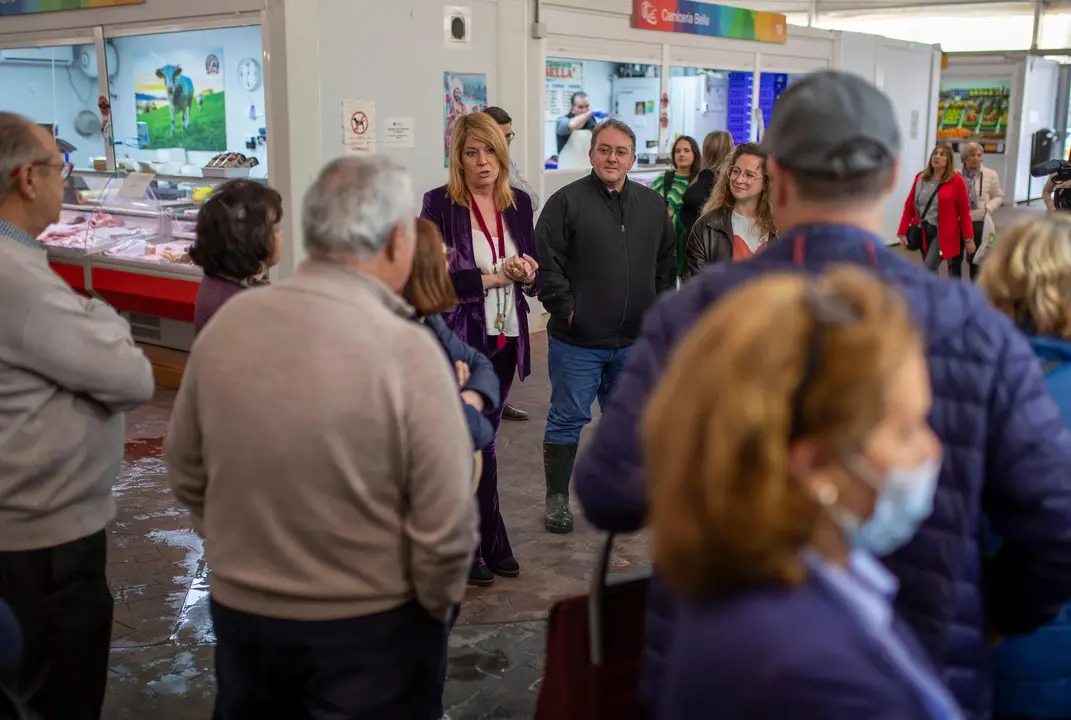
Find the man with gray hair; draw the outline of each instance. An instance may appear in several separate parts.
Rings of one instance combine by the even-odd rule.
[[[638,334],[642,317],[660,293],[673,289],[676,282],[676,236],[660,195],[646,187],[628,180],[627,174],[635,162],[635,135],[628,125],[613,118],[594,128],[589,155],[593,173],[560,189],[548,200],[535,230],[542,276],[539,298],[551,316],[548,326],[551,398],[544,439],[544,462],[547,492],[544,522],[548,532],[567,533],[573,530],[568,488],[581,431],[591,420],[591,407],[597,398],[603,408]]]
[[[151,399],[155,388],[151,364],[133,341],[128,324],[106,303],[81,297],[50,269],[44,248],[34,239],[59,218],[64,190],[72,166],[65,163],[51,134],[22,116],[0,112],[0,597],[12,607],[26,639],[17,691],[43,719],[91,720],[99,717],[106,688],[113,605],[105,573],[107,548],[105,526],[116,516],[112,490],[122,458],[125,435],[124,413]]]
[[[175,404],[165,450],[172,486],[205,540],[216,635],[217,717],[393,718],[427,720],[438,702],[438,671],[446,640],[446,619],[462,598],[477,541],[472,454],[455,378],[431,335],[411,319],[413,310],[398,296],[409,276],[415,247],[415,206],[410,176],[390,159],[343,158],[329,163],[309,190],[304,203],[304,241],[310,257],[296,275],[270,287],[244,292],[227,303],[197,339]]]

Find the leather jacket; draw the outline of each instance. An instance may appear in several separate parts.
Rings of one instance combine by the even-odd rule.
[[[695,223],[689,233],[686,245],[683,278],[687,280],[699,274],[704,266],[708,264],[731,261],[733,252],[732,207],[723,206],[701,216]]]

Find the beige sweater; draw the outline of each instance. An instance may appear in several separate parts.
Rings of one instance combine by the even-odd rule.
[[[99,532],[116,515],[112,491],[122,459],[125,429],[123,412],[151,400],[155,388],[151,364],[133,342],[128,324],[107,304],[79,296],[50,269],[44,250],[23,232],[3,223],[0,227],[0,551],[19,551],[57,546]]]
[[[414,599],[438,618],[461,600],[477,539],[477,511],[472,496],[472,451],[454,376],[432,335],[408,318],[411,308],[375,279],[334,263],[308,262],[294,276],[274,286],[241,293],[226,304],[197,338],[174,409],[164,452],[173,489],[203,534],[212,595],[222,605],[259,616],[303,620],[327,620],[363,616],[391,609]]]

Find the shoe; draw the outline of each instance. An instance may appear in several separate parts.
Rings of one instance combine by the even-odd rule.
[[[471,570],[468,580],[468,585],[474,587],[490,587],[494,585],[495,575],[486,565],[481,565]]]
[[[507,578],[515,578],[519,576],[520,572],[520,566],[516,559],[511,557],[500,563],[488,566],[490,570],[493,574]]]
[[[511,405],[507,404],[504,408],[502,416],[504,420],[523,422],[529,420],[529,413],[519,409]]]
[[[546,530],[555,534],[567,534],[573,532],[574,522],[569,506],[569,486],[574,462],[578,447],[577,443],[563,445],[544,443],[544,464],[547,492],[544,521]]]

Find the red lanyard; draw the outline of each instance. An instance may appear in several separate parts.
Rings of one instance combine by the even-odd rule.
[[[799,234],[794,239],[793,245],[794,265],[805,265],[806,245],[806,234]],[[868,265],[875,270],[877,269],[877,257],[875,247],[871,241],[865,242],[865,249],[868,260]]]
[[[504,259],[506,250],[505,245],[505,235],[503,229],[503,217],[501,212],[496,212],[496,220],[498,236],[498,251],[497,255],[492,236],[478,206],[473,198],[471,202],[474,216],[475,215],[481,230],[484,234],[490,247],[492,254],[492,267],[496,266],[500,259]]]

